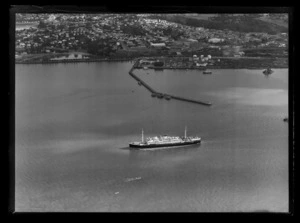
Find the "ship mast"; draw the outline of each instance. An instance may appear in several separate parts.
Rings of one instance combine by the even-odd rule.
[[[144,133],[142,128],[142,142],[144,142]]]
[[[185,139],[187,137],[186,135],[187,129],[185,125],[185,127]]]

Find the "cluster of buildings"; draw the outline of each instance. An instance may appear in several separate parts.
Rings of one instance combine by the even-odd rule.
[[[27,14],[17,13],[15,19],[16,19],[16,23],[19,24],[36,23],[37,23],[41,20],[45,20],[48,19],[49,16],[46,14],[33,14],[25,13]]]
[[[222,52],[230,46],[239,46],[243,48],[270,47],[287,47],[288,38],[286,33],[275,35],[271,35],[264,33],[243,33],[226,30],[216,30],[187,26],[158,19],[152,19],[145,15],[119,14],[87,14],[83,15],[75,14],[23,14],[16,17],[18,21],[44,21],[44,27],[38,27],[16,31],[16,52],[21,54],[24,53],[45,53],[80,50],[86,52],[90,43],[94,42],[96,43],[101,42],[101,47],[104,47],[110,51],[110,56],[126,56],[130,55],[145,56],[149,56],[157,54],[181,55],[185,53],[192,53],[199,52],[204,49],[209,49]],[[243,52],[238,52],[238,56],[244,56]]]
[[[158,67],[179,68],[204,68],[212,66],[210,65],[214,65],[219,62],[220,62],[220,59],[213,58],[211,55],[194,55],[190,57],[163,57],[152,58],[154,57],[149,58],[145,57],[139,61],[138,67],[146,69],[149,67],[154,68]]]
[[[85,30],[79,29],[75,29],[69,32],[63,29],[58,29],[54,28],[54,29],[48,27],[47,30],[43,29],[33,28],[22,31],[16,32],[16,52],[25,53],[40,53],[61,52],[65,52],[69,50],[79,49],[84,43],[80,38],[85,34]]]

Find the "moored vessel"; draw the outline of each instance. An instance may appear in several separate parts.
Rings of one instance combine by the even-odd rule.
[[[177,136],[166,136],[168,135],[161,136],[149,137],[144,140],[144,133],[142,129],[142,140],[139,142],[135,142],[129,143],[129,147],[142,149],[147,148],[167,147],[176,147],[197,144],[201,143],[201,138],[196,136],[196,137],[186,135],[187,131],[185,127],[185,134],[183,137]]]
[[[203,70],[203,74],[212,74],[212,71],[206,71],[208,70],[204,71]]]
[[[163,94],[159,93],[157,94],[156,94],[159,99],[160,97],[160,99],[164,97]]]
[[[167,100],[170,100],[172,98],[168,95],[166,95],[163,97]]]
[[[272,74],[274,71],[270,68],[265,69],[263,72],[266,76],[267,75]]]

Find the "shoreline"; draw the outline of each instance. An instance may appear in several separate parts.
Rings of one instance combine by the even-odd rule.
[[[144,70],[165,70],[163,69],[172,70],[196,70],[217,69],[265,69],[266,67],[267,66],[257,65],[249,65],[239,64],[239,60],[240,61],[244,59],[236,58],[223,58],[223,59],[235,61],[235,64],[213,65],[209,65],[205,67],[184,67],[180,66],[176,67],[177,66],[168,67],[170,66],[156,67],[149,67]],[[126,58],[120,59],[122,58],[118,59],[72,59],[58,60],[36,61],[15,61],[15,64],[57,64],[78,63],[87,63],[108,62],[132,62],[136,60],[138,58]],[[272,61],[269,66],[273,68],[274,69],[288,69],[288,66],[287,66],[280,64],[272,64]],[[142,69],[145,67],[141,66],[136,66],[133,68],[138,69]],[[266,60],[268,59],[270,58],[266,58]],[[254,57],[253,60],[255,59]]]
[[[158,70],[156,71],[165,70],[177,70],[175,69],[182,70],[197,70],[201,71],[217,69],[256,69],[266,69],[266,67],[259,66],[255,67],[239,67],[221,66],[211,66],[207,67],[203,67],[197,68],[198,67],[193,68],[187,67],[165,67],[159,68],[161,67],[155,68],[149,68],[145,70]],[[272,69],[288,69],[288,67],[280,66],[273,66]],[[136,67],[133,69],[143,69],[143,67]]]
[[[28,22],[16,22],[15,24],[16,26],[20,25],[18,26],[27,25],[37,25],[40,23],[38,21],[34,22],[35,21],[30,22],[32,21]]]
[[[82,63],[99,62],[116,62],[129,61],[133,61],[134,59],[134,58],[132,59],[72,59],[56,60],[38,61],[15,61],[15,64],[49,64],[66,63]]]

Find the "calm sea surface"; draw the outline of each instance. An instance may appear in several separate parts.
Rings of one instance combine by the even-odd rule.
[[[198,71],[166,70],[162,71],[134,70],[136,74],[157,90],[194,99],[199,99],[212,102],[213,106],[209,107],[175,100],[168,101],[152,98],[149,92],[128,75],[132,63],[102,63],[59,64],[45,65],[16,65],[16,115],[15,156],[16,162],[15,201],[16,211],[77,211],[96,212],[143,211],[194,212],[269,211],[284,212],[288,211],[288,124],[282,121],[288,114],[288,69],[277,69],[267,78],[262,74],[262,70],[213,70],[213,75],[204,75]],[[188,129],[188,135],[196,135],[202,137],[203,143],[198,146],[140,151],[127,148],[129,142],[141,139],[141,131],[143,127],[146,137],[165,134],[172,135],[183,135],[185,125]]]

